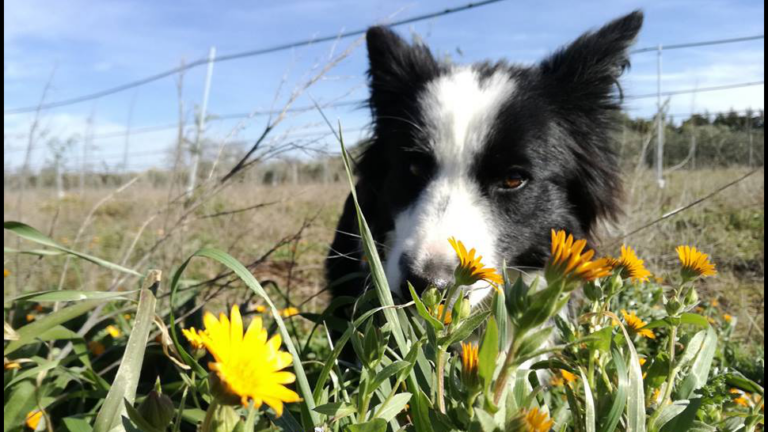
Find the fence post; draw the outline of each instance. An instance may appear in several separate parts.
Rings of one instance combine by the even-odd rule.
[[[131,99],[126,126],[126,129],[124,145],[122,165],[122,173],[127,175],[128,167],[128,163],[131,131],[133,115],[135,105],[138,92],[138,90]]]
[[[187,191],[187,197],[190,198],[196,186],[197,175],[202,151],[202,136],[204,132],[208,101],[209,97],[213,71],[213,67],[215,62],[216,51],[216,47],[211,47],[209,52],[207,72],[202,103],[198,114],[196,134],[196,137],[191,150],[192,161],[190,169]]]
[[[663,46],[659,45],[658,49],[657,64],[657,97],[658,117],[657,146],[656,163],[657,181],[659,188],[665,188],[665,183],[663,170],[664,166],[663,162],[665,138],[665,122],[663,110],[662,91],[662,66]]]

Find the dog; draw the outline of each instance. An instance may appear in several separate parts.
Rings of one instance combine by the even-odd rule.
[[[622,185],[613,138],[623,97],[619,79],[630,65],[629,48],[635,43],[645,16],[639,10],[583,35],[531,67],[499,61],[461,66],[438,60],[423,43],[410,44],[387,27],[371,27],[367,32],[372,138],[355,161],[358,199],[382,258],[391,291],[403,301],[409,297],[406,281],[420,291],[430,286],[445,288],[451,284],[458,259],[447,239],[452,236],[478,251],[487,267],[541,270],[549,256],[551,229],[562,229],[581,238],[594,239],[596,229],[602,221],[614,221],[621,215]],[[366,269],[354,202],[348,197],[325,266],[333,297],[360,297],[366,286]],[[481,304],[492,290],[481,281],[468,294],[472,305]]]

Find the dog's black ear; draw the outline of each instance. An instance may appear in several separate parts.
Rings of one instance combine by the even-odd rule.
[[[554,91],[551,96],[556,98],[564,109],[578,108],[582,109],[619,109],[621,100],[616,96],[619,90],[618,79],[630,65],[629,49],[635,42],[644,22],[644,15],[642,11],[636,11],[628,15],[613,21],[596,31],[586,33],[570,45],[560,50],[541,63],[541,70],[544,76],[553,81],[557,85],[548,87]]]
[[[387,27],[376,26],[369,29],[366,35],[368,53],[370,65],[369,72],[369,80],[371,91],[371,106],[375,109],[380,109],[398,98],[410,98],[415,96],[416,89],[434,75],[438,68],[437,63],[427,47],[421,44],[411,45]]]

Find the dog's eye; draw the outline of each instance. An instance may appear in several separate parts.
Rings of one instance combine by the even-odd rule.
[[[426,168],[425,164],[417,162],[412,162],[409,166],[409,171],[412,176],[417,177],[422,177],[424,176],[426,172]]]
[[[502,188],[506,190],[518,190],[525,186],[528,182],[528,178],[521,172],[516,171],[507,175],[502,184]]]

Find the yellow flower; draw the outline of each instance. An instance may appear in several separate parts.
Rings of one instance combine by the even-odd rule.
[[[108,333],[112,338],[116,338],[121,335],[121,331],[115,326],[114,325],[110,325],[106,327],[107,334]]]
[[[462,381],[467,388],[471,390],[476,390],[479,386],[479,345],[470,343],[466,344],[462,342],[461,344],[462,350]]]
[[[456,240],[453,236],[448,240],[455,251],[459,259],[460,263],[455,272],[456,279],[456,283],[463,286],[470,286],[480,281],[484,281],[494,285],[503,284],[503,279],[494,268],[486,268],[482,261],[482,256],[476,256],[477,251],[474,248],[468,251],[462,242]]]
[[[565,379],[560,376],[556,375],[554,376],[553,376],[550,382],[551,386],[554,387],[564,387],[565,385]]]
[[[655,389],[653,394],[652,397],[652,401],[655,403],[660,403],[662,397],[661,388],[656,388],[658,389]]]
[[[726,322],[730,324],[731,323],[734,321],[734,317],[733,316],[729,314],[725,314],[723,317],[723,318]]]
[[[710,306],[714,308],[716,308],[720,306],[720,303],[718,299],[714,299],[710,302]]]
[[[645,358],[640,358],[639,361],[641,367],[644,367],[647,363],[647,359]]]
[[[549,416],[547,413],[539,411],[538,407],[526,412],[525,423],[529,432],[550,432],[555,423]]]
[[[695,247],[685,246],[679,246],[677,249],[678,256],[683,266],[682,270],[682,274],[685,279],[694,279],[698,277],[709,277],[717,274],[714,264],[711,263],[708,255],[698,251]]]
[[[43,417],[43,412],[40,410],[36,410],[28,413],[26,417],[25,424],[27,427],[33,430],[37,430],[38,427]]]
[[[629,246],[623,245],[621,248],[621,256],[617,259],[611,259],[610,262],[614,270],[620,271],[622,277],[626,279],[630,279],[637,282],[648,282],[652,274],[645,268],[644,261],[639,259],[633,249]]]
[[[129,314],[124,314],[123,317],[125,320],[130,321],[132,318],[133,317]]]
[[[4,269],[4,278],[6,278],[10,276],[11,275],[11,271],[7,269]]]
[[[182,333],[190,343],[193,349],[198,350],[205,348],[204,340],[203,337],[202,332],[197,331],[194,327],[187,329],[182,329]]]
[[[257,305],[254,309],[255,312],[258,313],[265,313],[267,310],[266,306],[261,305]]]
[[[450,310],[445,311],[445,306],[443,303],[435,308],[429,308],[429,313],[439,319],[442,315],[443,317],[442,321],[444,325],[448,325],[452,323],[452,311]],[[446,314],[443,316],[444,310]]]
[[[90,341],[87,346],[88,346],[89,350],[93,355],[98,356],[102,355],[105,351],[106,350],[105,346],[101,343],[96,341]]]
[[[590,281],[611,275],[610,261],[606,259],[592,261],[596,252],[592,250],[584,252],[587,245],[586,239],[576,241],[572,235],[566,235],[566,231],[558,231],[552,230],[551,258],[546,267],[545,274],[549,281],[564,279],[571,281],[577,280]]]
[[[208,351],[214,358],[214,362],[209,363],[209,368],[216,374],[230,394],[240,397],[241,403],[246,406],[252,401],[257,409],[265,403],[272,408],[279,417],[283,414],[283,403],[291,403],[300,401],[299,395],[284,386],[295,382],[295,374],[283,370],[294,362],[291,354],[281,351],[282,340],[280,335],[276,335],[269,339],[260,317],[255,317],[244,333],[242,319],[239,309],[236,305],[232,307],[230,319],[222,313],[218,319],[209,312],[204,316],[205,332],[199,332]]]
[[[12,370],[17,370],[21,369],[21,365],[19,362],[15,361],[9,361],[8,359],[4,359],[4,369],[5,371]]]
[[[299,309],[294,307],[289,307],[284,309],[280,312],[280,313],[283,318],[289,318],[300,314],[301,313]]]
[[[26,317],[27,322],[31,322],[35,320],[37,318],[32,314],[27,314]]]
[[[635,313],[629,314],[626,310],[622,310],[622,314],[627,325],[631,331],[643,337],[651,339],[656,339],[655,334],[650,329],[646,329],[647,323],[640,319]]]
[[[572,373],[565,370],[561,370],[560,372],[564,380],[568,383],[574,383],[578,380],[578,376]]]
[[[734,400],[735,403],[740,406],[747,408],[751,408],[751,402],[746,396],[742,396]]]

